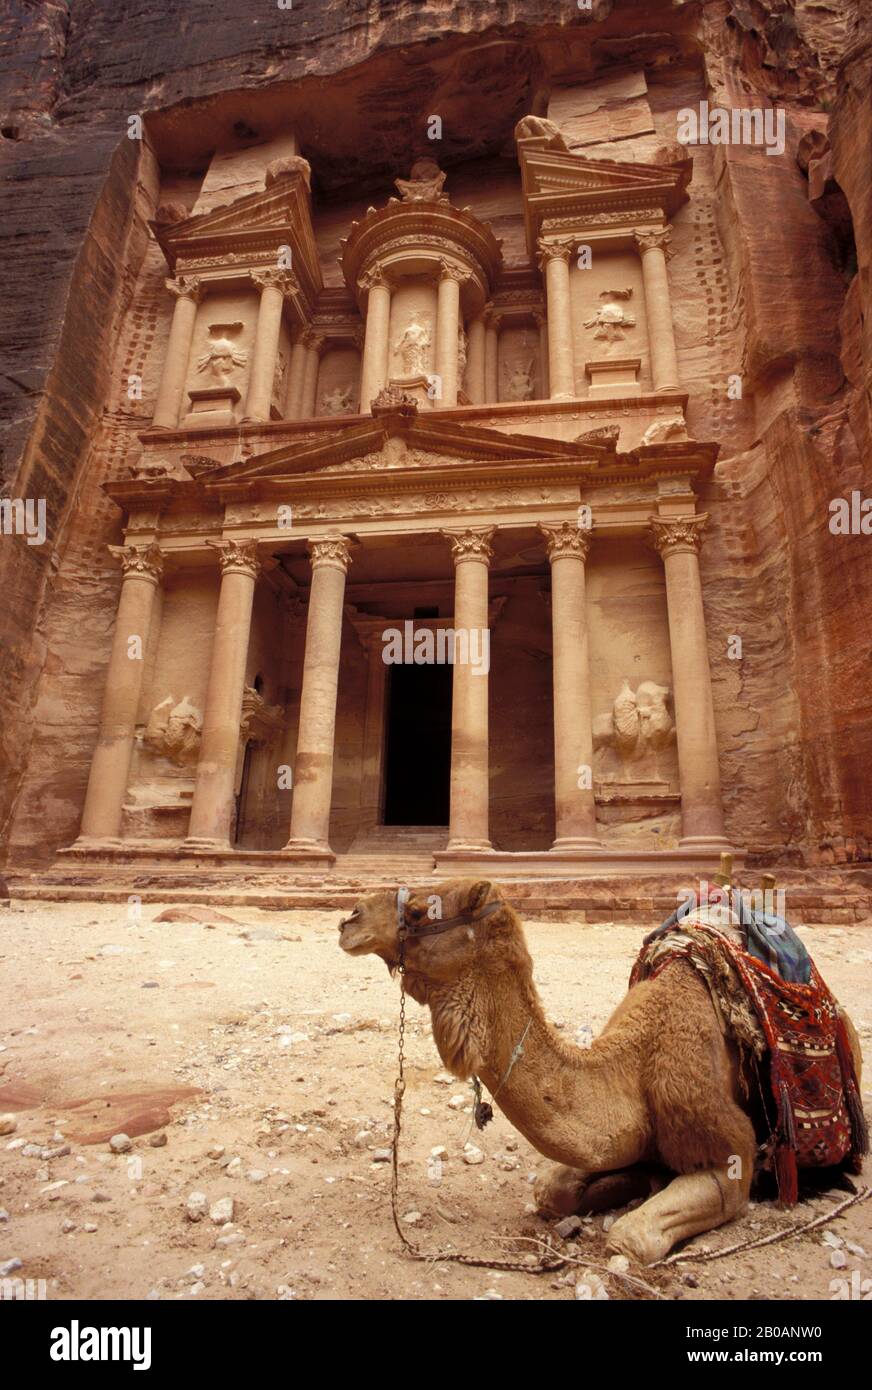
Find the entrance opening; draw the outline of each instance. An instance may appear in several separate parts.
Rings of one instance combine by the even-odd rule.
[[[451,733],[452,665],[426,665],[400,664],[389,667],[384,818],[385,825],[447,825],[449,818],[449,796]]]

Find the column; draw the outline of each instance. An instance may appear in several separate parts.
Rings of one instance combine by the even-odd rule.
[[[486,330],[483,316],[479,315],[469,324],[468,345],[467,380],[471,404],[483,404],[486,399],[486,370],[485,366],[486,356]]]
[[[436,408],[451,408],[457,406],[458,382],[458,331],[460,307],[460,285],[468,276],[460,268],[443,261],[440,265],[437,300],[436,372],[440,379],[441,390],[436,399]]]
[[[544,312],[535,312],[534,317],[538,330],[539,346],[540,386],[542,399],[548,399],[550,390],[548,364],[549,355],[547,317]]]
[[[489,819],[488,674],[468,661],[457,663],[458,645],[456,639],[453,675],[449,850],[490,851]],[[442,533],[451,541],[455,572],[454,631],[465,635],[461,642],[471,643],[473,632],[482,633],[488,629],[488,595],[489,563],[493,553],[490,544],[496,528]]]
[[[385,700],[388,669],[383,659],[383,624],[379,624],[379,629],[368,634],[365,643],[367,659],[367,681],[360,782],[360,829],[368,829],[377,825],[380,819],[385,733]]]
[[[186,845],[191,848],[211,847],[229,849],[234,809],[235,778],[239,749],[242,705],[254,593],[259,570],[256,542],[252,540],[226,540],[215,544],[219,551],[221,579],[203,729],[187,840]]]
[[[498,350],[499,340],[499,317],[492,307],[488,306],[484,311],[485,333],[485,403],[496,403],[499,399]]]
[[[329,828],[333,775],[335,726],[346,575],[350,557],[347,541],[342,536],[309,541],[312,568],[297,746],[293,777],[294,792],[288,850],[329,851]]]
[[[679,389],[678,370],[668,278],[666,266],[671,229],[667,227],[659,230],[636,232],[633,237],[642,258],[642,270],[654,391],[673,391]]]
[[[162,374],[157,396],[152,423],[153,427],[174,429],[178,427],[183,393],[187,375],[198,304],[202,294],[202,283],[197,277],[177,280],[165,280],[166,287],[176,298]]]
[[[304,338],[306,333],[302,330],[296,334],[293,342],[288,373],[288,386],[286,396],[285,412],[288,419],[295,420],[301,418],[301,408],[307,350]]]
[[[303,336],[306,354],[304,369],[300,409],[300,419],[314,418],[316,412],[316,396],[321,354],[325,344],[324,337],[308,329]]]
[[[98,740],[92,760],[81,825],[80,839],[116,839],[120,833],[123,803],[127,789],[146,655],[155,599],[162,574],[162,555],[157,545],[109,547],[122,564],[123,575],[103,702]]]
[[[552,611],[555,808],[556,833],[553,850],[588,850],[602,848],[596,838],[596,816],[593,774],[592,711],[589,666],[589,646],[585,594],[585,566],[592,534],[567,521],[555,526],[540,525],[551,567],[551,607]]]
[[[391,303],[391,289],[385,276],[377,269],[365,273],[358,282],[361,290],[367,294],[366,322],[360,385],[360,414],[371,414],[371,403],[388,382],[389,330]]]
[[[550,399],[567,400],[575,398],[574,343],[570,294],[569,260],[574,248],[574,240],[566,240],[550,242],[540,239],[538,243],[540,267],[545,275],[546,291],[548,342],[548,359]]]
[[[725,839],[714,712],[699,563],[700,536],[709,518],[704,514],[673,519],[650,518],[654,544],[664,560],[682,813],[682,846],[715,853],[728,847]]]
[[[260,302],[246,400],[244,419],[258,422],[270,420],[274,380],[280,337],[281,322],[285,295],[297,285],[291,272],[275,269],[253,273],[251,278],[261,291]]]

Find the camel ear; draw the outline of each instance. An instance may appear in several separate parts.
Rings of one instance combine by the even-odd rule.
[[[483,906],[488,899],[495,893],[495,886],[489,881],[482,881],[475,884],[470,891],[467,903],[467,911],[474,911]]]

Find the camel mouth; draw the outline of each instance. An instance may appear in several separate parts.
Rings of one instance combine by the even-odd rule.
[[[342,950],[350,955],[359,955],[373,952],[376,948],[377,944],[372,935],[360,922],[352,918],[343,919],[339,924],[339,944]]]

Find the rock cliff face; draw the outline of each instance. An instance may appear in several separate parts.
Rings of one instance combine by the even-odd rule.
[[[721,443],[720,461],[705,504],[715,522],[703,562],[728,821],[732,836],[764,859],[810,864],[869,860],[872,843],[872,716],[869,614],[872,609],[871,537],[829,531],[831,499],[871,493],[872,401],[872,19],[864,0],[594,1],[589,12],[569,0],[503,0],[488,6],[444,0],[295,0],[292,9],[242,7],[225,0],[157,0],[122,16],[113,0],[36,0],[4,17],[0,66],[0,158],[4,173],[0,250],[4,496],[45,499],[48,542],[40,547],[10,534],[0,539],[0,831],[13,862],[40,862],[75,837],[94,740],[118,586],[104,547],[120,538],[120,517],[99,490],[136,415],[120,386],[155,336],[155,316],[134,294],[142,266],[154,251],[146,223],[174,180],[183,202],[214,146],[293,126],[312,165],[323,201],[362,199],[412,163],[429,113],[443,119],[440,161],[448,169],[501,155],[520,114],[546,113],[552,88],[641,70],[648,74],[654,119],[687,103],[784,109],[786,149],[772,158],[733,144],[702,151],[692,187],[705,190],[689,243],[670,271],[693,433]],[[743,639],[743,662],[721,660],[730,636]],[[604,141],[622,134],[602,99]],[[725,376],[741,378],[741,401],[725,399]],[[129,118],[145,117],[144,140],[128,139]],[[594,151],[621,158],[621,139]]]

